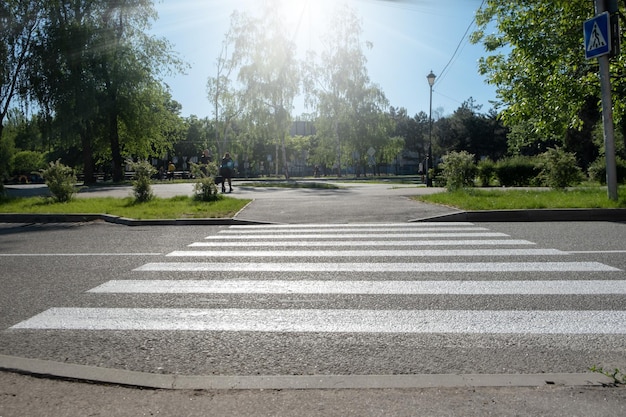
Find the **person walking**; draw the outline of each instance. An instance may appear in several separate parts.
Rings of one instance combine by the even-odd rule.
[[[201,158],[200,159],[200,166],[201,172],[205,175],[203,176],[208,176],[208,172],[207,167],[210,162],[212,162],[212,157],[211,159],[210,153],[208,149],[205,149],[202,154]]]
[[[232,183],[232,178],[234,170],[234,163],[231,157],[229,152],[226,152],[221,162],[220,170],[220,174],[223,178],[222,187],[222,192],[225,193],[226,191],[225,185],[227,180],[229,187],[229,192],[233,192]]]
[[[176,168],[172,161],[169,161],[168,166],[167,173],[167,177],[169,180],[173,180],[174,179],[174,175]]]

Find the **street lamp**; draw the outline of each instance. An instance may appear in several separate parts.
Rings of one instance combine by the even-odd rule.
[[[433,84],[434,86],[436,75],[431,71],[427,76],[428,83],[430,88],[430,95],[429,118],[429,144],[428,153],[426,161],[426,182],[427,187],[432,187],[432,179],[429,174],[429,162],[432,161],[432,98]]]

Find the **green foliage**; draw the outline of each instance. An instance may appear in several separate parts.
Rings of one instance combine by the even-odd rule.
[[[496,170],[496,163],[489,158],[485,158],[477,164],[477,175],[481,186],[486,187],[490,186],[495,178]]]
[[[361,164],[367,164],[367,151],[371,146],[378,151],[376,157],[379,161],[389,158],[389,149],[385,150],[386,144],[392,148],[397,145],[397,141],[388,139],[393,135],[391,121],[381,110],[390,106],[382,90],[370,81],[367,71],[365,49],[372,46],[362,40],[362,24],[354,9],[345,6],[334,13],[323,36],[324,49],[318,55],[313,53],[308,56],[304,66],[304,86],[307,102],[316,107],[318,117],[315,123],[317,139],[322,148],[315,146],[312,158],[316,163],[341,169],[349,162],[350,156],[358,153]]]
[[[34,151],[19,151],[14,154],[13,159],[13,172],[17,174],[29,174],[35,172],[37,172],[46,167],[45,155],[43,153]]]
[[[603,185],[606,185],[606,161],[605,157],[601,157],[594,161],[591,165],[588,170],[588,174],[591,180],[598,182]],[[620,157],[616,157],[616,163],[617,183],[626,183],[626,161]]]
[[[141,203],[151,201],[154,197],[151,185],[151,177],[158,171],[147,161],[142,161],[134,162],[129,160],[127,163],[135,173],[135,178],[133,182],[133,190],[136,202]]]
[[[219,199],[218,189],[212,177],[205,177],[199,179],[194,185],[194,199],[201,201],[214,201]]]
[[[553,2],[548,6],[544,0],[511,1],[487,0],[476,15],[478,29],[472,36],[472,42],[482,42],[489,54],[479,62],[479,71],[486,76],[489,83],[496,86],[499,98],[503,105],[502,118],[508,126],[532,119],[533,129],[545,135],[555,134],[562,138],[568,128],[580,129],[582,123],[581,112],[588,97],[600,97],[596,63],[586,59],[581,51],[582,34],[580,28],[582,22],[593,15],[592,3],[586,0],[577,0]],[[624,59],[620,57],[612,61],[612,68],[615,80],[624,74]],[[615,103],[622,103],[625,98],[621,93],[614,95]],[[620,109],[614,113],[619,121],[624,116]],[[549,51],[544,45],[552,45]],[[624,10],[623,1],[619,9]]]
[[[561,189],[578,184],[582,179],[582,173],[576,162],[576,158],[574,154],[566,152],[560,148],[551,148],[538,157],[538,167],[540,170],[539,177],[545,185],[555,189]]]
[[[520,156],[515,156],[515,157],[504,159],[497,162],[496,167],[496,176],[501,186],[509,187],[518,186],[526,186],[535,185],[538,172],[532,158]]]
[[[602,367],[592,366],[589,371],[600,373],[612,379],[615,385],[621,385],[626,384],[626,375],[616,367],[613,371],[606,370]]]
[[[42,175],[54,199],[59,202],[67,202],[71,200],[76,190],[75,186],[76,182],[76,176],[72,168],[61,164],[59,160],[55,162],[50,162],[49,167],[42,171]]]
[[[6,134],[2,134],[0,138],[0,183],[2,183],[12,170],[11,166],[12,166],[13,157],[15,150],[14,142],[13,138]]]
[[[473,155],[465,151],[459,152],[451,152],[443,157],[444,162],[442,164],[443,173],[446,183],[446,188],[450,191],[452,191],[467,187],[472,187],[474,184],[474,180],[477,170]]]
[[[206,165],[191,163],[191,169],[192,173],[197,179],[194,185],[194,198],[199,201],[214,201],[219,200],[218,189],[214,181],[214,177],[217,173],[218,169],[216,163],[212,162]]]

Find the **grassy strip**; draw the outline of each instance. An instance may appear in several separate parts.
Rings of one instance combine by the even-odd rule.
[[[132,197],[122,198],[107,197],[103,198],[76,198],[66,203],[55,203],[52,199],[44,197],[20,198],[7,198],[0,200],[0,212],[5,213],[67,214],[77,213],[84,214],[106,214],[135,219],[170,219],[193,218],[231,218],[251,200],[236,199],[220,196],[218,200],[211,202],[197,201],[187,196],[178,196],[171,198],[157,198],[145,203],[136,203]]]
[[[497,189],[490,190],[480,189],[468,189],[413,197],[419,201],[438,204],[454,207],[465,210],[489,210],[522,209],[574,208],[626,208],[626,187],[620,187],[619,193],[620,197],[617,202],[608,199],[606,189],[597,187],[565,190],[523,190],[509,189],[505,190]]]

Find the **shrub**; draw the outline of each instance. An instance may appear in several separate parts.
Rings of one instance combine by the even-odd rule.
[[[42,152],[28,151],[19,151],[14,154],[13,159],[13,169],[16,174],[30,174],[34,172],[38,172],[41,170],[46,168],[45,156]]]
[[[542,181],[544,185],[548,186],[554,189],[561,189],[578,184],[582,179],[582,172],[576,162],[575,154],[566,152],[562,148],[549,148],[546,152],[538,156],[538,167],[540,170],[539,177]]]
[[[214,163],[209,163],[208,165],[204,165],[191,163],[191,169],[192,173],[197,179],[194,185],[194,199],[201,201],[214,201],[218,199],[218,190],[213,177],[217,172],[217,165]]]
[[[73,169],[60,163],[60,159],[55,162],[50,162],[49,167],[42,171],[42,175],[54,199],[59,202],[67,202],[71,200],[75,192],[76,176]]]
[[[486,187],[490,186],[492,182],[495,178],[496,170],[496,166],[495,162],[488,158],[487,158],[480,161],[477,166],[477,175],[481,186]]]
[[[591,180],[596,181],[603,185],[606,185],[606,161],[605,157],[601,157],[592,163],[588,170],[588,174]],[[616,163],[617,183],[626,183],[626,161],[618,157],[616,159]]]
[[[446,182],[446,188],[451,191],[473,186],[477,170],[474,160],[474,155],[462,150],[461,152],[451,152],[444,156],[442,165],[443,171],[443,176]]]
[[[515,157],[504,159],[497,162],[495,169],[496,177],[502,187],[535,185],[538,172],[532,158],[521,156],[515,156]]]
[[[146,202],[152,200],[154,196],[151,185],[151,177],[158,171],[147,161],[142,161],[134,162],[129,160],[127,163],[135,173],[135,178],[132,183],[133,185],[133,190],[136,202]]]

